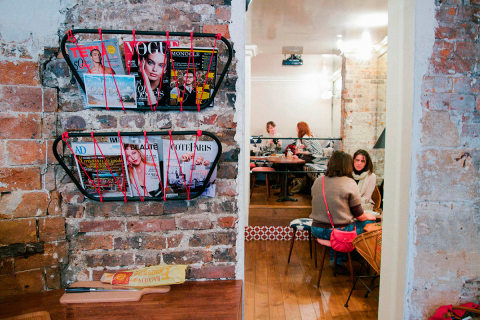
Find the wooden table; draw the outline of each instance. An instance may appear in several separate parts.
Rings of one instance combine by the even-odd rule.
[[[305,160],[297,158],[276,157],[272,157],[272,156],[267,158],[268,161],[273,163],[279,165],[279,167],[283,169],[280,173],[284,178],[279,180],[281,180],[281,194],[280,198],[276,200],[277,202],[290,201],[298,201],[298,199],[293,198],[288,195],[288,184],[287,180],[288,176],[288,166],[294,164],[301,164],[305,163]]]
[[[59,299],[64,293],[64,289],[0,298],[0,319],[40,311],[48,311],[52,320],[62,319],[83,319],[87,320],[100,319],[122,319],[126,320],[141,319],[242,319],[242,280],[228,280],[224,281],[191,281],[176,285],[172,285],[170,293],[145,295],[139,302],[109,303],[70,304],[60,304]]]

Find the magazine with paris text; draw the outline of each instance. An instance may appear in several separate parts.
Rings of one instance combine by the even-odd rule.
[[[157,136],[148,138],[148,146],[145,142],[144,138],[128,137],[123,137],[122,141],[127,162],[129,179],[131,183],[132,196],[149,197],[163,197],[162,175],[161,156],[161,150],[162,142],[161,137]]]
[[[124,48],[126,51],[126,63],[130,73],[129,74],[135,76],[135,80],[137,107],[142,108],[153,106],[165,106],[167,103],[167,98],[169,94],[169,89],[168,56],[166,41],[159,40],[155,41],[147,41],[137,42],[137,49],[132,52],[133,43],[128,41],[125,43]]]
[[[85,74],[125,75],[122,58],[117,39],[109,39],[103,41],[106,50],[103,52],[101,40],[95,41],[78,43],[78,45],[70,43],[65,44],[70,59],[75,69],[83,80]],[[79,84],[80,93],[84,107],[85,108],[90,108],[87,102],[87,98],[85,93]]]
[[[131,191],[129,178],[125,170],[126,166],[125,157],[122,157],[122,152],[120,148],[120,144],[104,143],[100,143],[96,146],[91,142],[73,142],[72,147],[76,156],[76,165],[82,187],[90,194],[95,197],[99,198],[100,194],[104,197],[112,197],[131,196]]]
[[[205,181],[218,152],[218,145],[213,141],[198,141],[184,140],[173,140],[172,145],[169,140],[163,140],[163,155],[164,159],[163,164],[165,191],[166,189],[166,197],[187,196],[187,192],[195,193],[201,190],[205,186],[205,190],[202,194],[203,196],[214,197],[215,191],[216,167],[209,180]]]
[[[192,60],[191,48],[176,47],[171,49],[171,53],[173,65],[170,66],[170,105],[175,106],[193,106],[202,105],[212,95],[216,80],[217,58],[218,50],[211,48],[193,48],[193,58]],[[213,106],[213,102],[209,106]]]

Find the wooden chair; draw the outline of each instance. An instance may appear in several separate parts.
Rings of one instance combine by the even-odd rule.
[[[317,287],[319,287],[322,274],[323,270],[324,261],[327,253],[331,247],[330,241],[329,240],[325,240],[314,237],[316,241],[315,240],[314,257],[315,263],[315,267],[317,267],[317,255],[316,253],[317,241],[320,246],[324,248],[324,253],[320,263],[319,272],[317,283]],[[352,265],[352,261],[350,253],[347,253],[348,259],[348,268],[350,272],[350,277],[353,284],[354,278],[353,269]],[[334,277],[336,277],[337,256],[337,252],[335,250],[334,259]]]
[[[376,230],[360,234],[353,240],[353,245],[357,251],[365,260],[362,264],[346,302],[344,306],[348,308],[348,303],[358,280],[367,288],[367,292],[364,296],[367,298],[370,292],[378,301],[378,297],[371,291],[379,285],[373,286],[376,279],[380,277],[381,250],[382,236],[382,228]],[[365,275],[361,275],[363,268],[369,265],[374,270],[374,274]],[[370,279],[370,284],[368,284],[362,280],[365,279]],[[365,262],[368,263],[366,266]]]
[[[382,197],[381,199],[381,194],[378,188],[379,187],[375,187],[374,191],[372,195],[372,200],[374,201],[373,210],[373,211],[377,212],[381,214],[382,212],[381,205]]]
[[[261,173],[265,174],[266,184],[266,189],[267,189],[266,193],[267,201],[268,201],[270,195],[270,191],[269,174],[276,171],[274,168],[268,167],[255,167],[251,169],[251,179],[250,194],[250,198],[252,195],[254,186],[256,181],[256,174]]]

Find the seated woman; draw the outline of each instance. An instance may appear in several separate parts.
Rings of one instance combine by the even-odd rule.
[[[332,155],[327,165],[327,169],[325,175],[325,196],[335,228],[345,231],[353,231],[356,224],[356,233],[361,235],[366,224],[370,223],[374,223],[376,218],[373,214],[365,213],[361,205],[361,199],[360,194],[355,182],[352,178],[353,169],[351,156],[343,151],[335,151]],[[332,231],[323,196],[322,181],[322,176],[314,181],[312,188],[312,213],[309,218],[313,219],[312,228],[312,233],[315,237],[326,240],[330,240],[330,235]],[[347,259],[347,253],[337,252],[337,264],[342,265]],[[330,256],[331,266],[333,266],[334,256],[334,251],[330,249]]]
[[[265,146],[265,148],[264,148],[267,152],[274,153],[280,150],[282,145],[281,140],[275,138],[280,138],[281,136],[280,134],[276,133],[276,125],[273,121],[269,121],[266,125],[266,129],[268,136],[272,139],[268,139],[264,140]]]
[[[367,151],[360,149],[354,153],[353,160],[353,164],[354,168],[353,177],[357,184],[359,189],[362,201],[362,205],[367,204],[373,204],[372,195],[376,185],[376,176],[373,172],[373,163]]]
[[[301,142],[297,145],[296,154],[308,163],[316,162],[315,159],[321,158],[323,154],[322,148],[319,140],[313,139],[304,139],[307,138],[316,138],[311,132],[307,123],[302,121],[297,124],[297,135]]]

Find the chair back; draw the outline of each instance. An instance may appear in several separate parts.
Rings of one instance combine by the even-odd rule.
[[[359,235],[354,239],[353,244],[358,253],[364,257],[364,258],[377,273],[380,274],[381,252],[382,233],[382,229],[372,231],[363,233]]]
[[[375,188],[372,195],[372,200],[374,201],[373,210],[373,211],[382,213],[381,212],[381,208],[380,210],[381,202],[381,195],[379,190],[378,187],[375,187]]]

